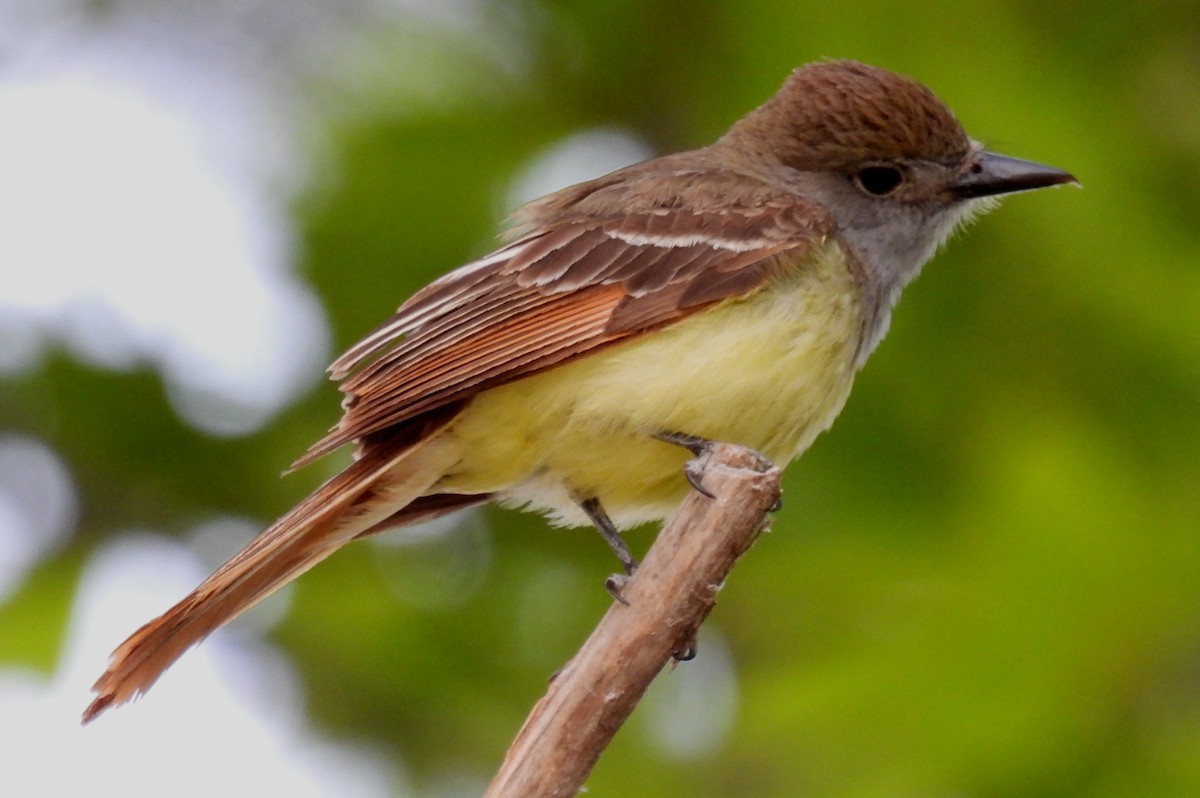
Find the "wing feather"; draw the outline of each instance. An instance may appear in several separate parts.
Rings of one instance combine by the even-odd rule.
[[[369,439],[432,410],[465,401],[482,390],[533,374],[609,344],[674,322],[710,304],[749,294],[790,268],[795,268],[833,230],[827,216],[794,195],[773,195],[743,207],[725,205],[709,211],[650,208],[615,212],[601,217],[585,214],[544,224],[534,232],[432,283],[401,306],[394,317],[347,351],[330,369],[345,395],[343,419],[295,464],[300,466],[351,441]]]

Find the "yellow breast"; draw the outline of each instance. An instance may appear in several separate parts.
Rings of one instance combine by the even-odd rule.
[[[802,452],[839,412],[851,388],[863,314],[859,290],[838,247],[829,245],[784,276],[748,297],[727,301],[673,325],[540,374],[482,393],[464,410],[448,432],[461,448],[461,464],[437,484],[437,491],[496,492],[507,502],[545,511],[558,523],[588,524],[575,502],[596,496],[619,527],[624,527],[669,515],[688,489],[681,471],[689,453],[649,437],[658,432],[671,431],[755,447],[781,466]]]

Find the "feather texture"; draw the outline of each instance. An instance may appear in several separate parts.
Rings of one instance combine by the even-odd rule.
[[[727,203],[718,209],[694,208],[687,212],[646,209],[604,215],[572,214],[436,281],[400,307],[395,316],[336,360],[329,371],[342,381],[344,415],[338,425],[293,465],[298,468],[342,446],[485,390],[563,363],[620,340],[667,325],[718,301],[748,294],[803,257],[833,231],[826,216],[800,198],[783,192],[752,193],[748,204]],[[670,172],[658,178],[668,189],[679,176]],[[695,183],[688,172],[676,193]]]

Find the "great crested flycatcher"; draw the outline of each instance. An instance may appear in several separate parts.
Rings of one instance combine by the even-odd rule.
[[[811,64],[794,71],[777,94],[709,147],[650,160],[540,198],[518,211],[510,244],[433,282],[401,305],[395,316],[339,357],[329,369],[345,394],[343,418],[296,463],[301,466],[348,443],[356,443],[355,460],[248,544],[174,607],[142,627],[115,650],[83,720],[144,692],[187,648],[352,540],[491,500],[544,512],[555,525],[595,524],[633,570],[617,530],[667,516],[687,492],[686,451],[716,440],[750,446],[781,465],[801,454],[841,410],[857,372],[887,330],[891,310],[900,292],[948,236],[998,195],[1076,181],[1068,172],[987,152],[928,89],[910,79],[849,60]]]

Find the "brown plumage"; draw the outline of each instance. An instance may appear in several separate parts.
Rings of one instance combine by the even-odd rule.
[[[313,446],[295,465],[299,467],[343,445],[491,387],[528,375],[601,347],[675,321],[709,304],[750,291],[770,276],[773,259],[833,231],[828,218],[801,198],[763,191],[718,211],[697,208],[687,195],[694,180],[692,172],[670,169],[654,174],[659,188],[670,189],[678,182],[677,211],[668,215],[653,210],[552,221],[489,257],[440,279],[405,303],[391,320],[335,361],[330,373],[343,378],[344,414],[338,426]],[[719,183],[736,177],[709,169],[707,179]],[[653,241],[696,242],[686,245],[654,246]]]
[[[736,140],[741,147],[756,147],[787,165],[799,170],[844,169],[860,163],[864,152],[874,153],[879,161],[928,160],[948,166],[960,164],[971,149],[971,141],[950,109],[922,84],[872,66],[845,60],[811,65],[796,70],[774,97],[733,126],[726,138]]]

